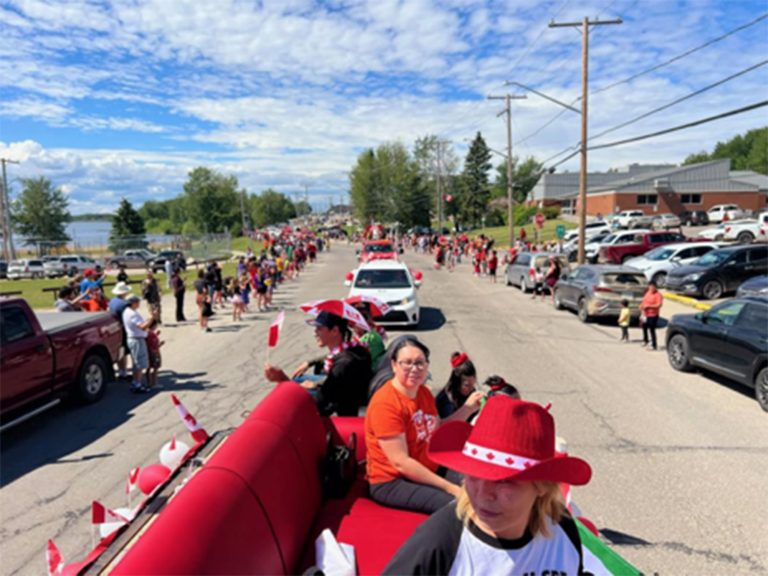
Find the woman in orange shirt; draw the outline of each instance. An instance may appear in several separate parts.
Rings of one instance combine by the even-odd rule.
[[[447,470],[440,468],[427,457],[427,449],[431,436],[440,423],[433,395],[424,384],[428,375],[429,349],[416,339],[403,339],[392,353],[392,367],[395,377],[383,385],[373,396],[367,410],[365,422],[365,437],[368,454],[367,469],[372,499],[383,505],[412,510],[431,514],[452,500],[460,492],[457,475],[449,479]],[[479,408],[483,393],[475,391],[467,400],[448,420],[458,419],[464,420]]]
[[[643,347],[647,347],[649,343],[649,332],[651,347],[647,350],[657,350],[657,343],[656,330],[658,323],[661,308],[663,303],[663,299],[654,282],[649,282],[647,289],[640,305],[641,317],[643,332]]]

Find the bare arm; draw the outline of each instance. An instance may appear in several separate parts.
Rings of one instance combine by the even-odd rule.
[[[486,395],[480,391],[475,391],[468,397],[465,403],[452,414],[441,421],[441,423],[454,420],[461,421],[466,421],[471,415],[479,410],[483,399]]]
[[[393,437],[378,439],[379,443],[384,453],[395,469],[407,479],[417,483],[433,486],[458,497],[460,487],[434,473],[418,461],[409,456],[404,433]]]

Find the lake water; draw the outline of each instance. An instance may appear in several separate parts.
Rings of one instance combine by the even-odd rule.
[[[68,235],[72,239],[68,245],[74,251],[81,250],[85,251],[107,246],[111,229],[111,221],[78,221],[68,223],[66,230]],[[147,234],[146,238],[148,242],[153,243],[165,244],[170,242],[174,237],[169,235],[155,234]],[[14,234],[13,238],[14,244],[17,249],[27,249],[35,247],[26,245],[22,236]]]

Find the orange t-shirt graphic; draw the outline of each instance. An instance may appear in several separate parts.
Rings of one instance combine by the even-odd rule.
[[[390,380],[375,393],[367,409],[365,421],[365,437],[368,455],[367,460],[367,470],[369,482],[375,484],[391,481],[401,476],[380,447],[378,438],[389,438],[405,433],[408,455],[435,472],[439,466],[427,458],[427,450],[430,439],[438,424],[437,410],[433,394],[424,386],[419,387],[416,399],[411,399],[397,390]]]

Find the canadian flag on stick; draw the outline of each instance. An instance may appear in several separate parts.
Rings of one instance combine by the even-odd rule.
[[[107,508],[97,501],[92,501],[92,524],[102,524],[106,522],[129,522],[128,519]]]
[[[278,314],[274,321],[269,325],[268,344],[268,348],[274,348],[278,343],[280,331],[281,331],[285,315],[284,310],[281,310]]]
[[[140,469],[140,467],[137,467],[129,472],[126,484],[125,491],[126,495],[129,495],[137,489],[138,485],[138,480]]]
[[[46,552],[47,576],[57,576],[61,574],[64,566],[63,559],[57,547],[53,541],[49,539],[47,545]]]
[[[174,393],[171,397],[173,403],[181,419],[195,441],[201,443],[207,440],[209,436],[205,429],[197,422],[195,418],[180,401]]]

